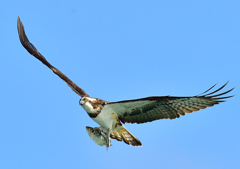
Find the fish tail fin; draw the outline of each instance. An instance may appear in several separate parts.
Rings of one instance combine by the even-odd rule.
[[[122,139],[125,143],[129,145],[130,144],[134,146],[142,146],[142,143],[132,134],[123,126],[121,125],[120,127],[120,124],[117,128],[112,131],[110,135],[112,139],[117,139],[115,140],[122,141]]]

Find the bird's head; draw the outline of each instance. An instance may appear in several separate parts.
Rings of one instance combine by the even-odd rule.
[[[79,104],[82,106],[88,103],[89,103],[89,97],[83,97],[79,100]]]
[[[96,99],[95,98],[87,97],[82,97],[79,102],[79,103],[84,109],[87,113],[95,113],[97,111],[94,105],[94,104],[96,101]]]

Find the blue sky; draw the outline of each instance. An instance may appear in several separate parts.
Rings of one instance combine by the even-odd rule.
[[[37,1],[22,0],[22,1],[2,0],[0,4],[1,12],[0,18],[1,22],[0,31],[2,42],[0,46],[1,51],[0,74],[1,82],[0,145],[0,168],[7,169],[31,169],[100,168],[151,168],[156,167],[169,169],[174,168],[187,168],[198,169],[216,168],[220,169],[240,167],[240,115],[239,111],[240,57],[240,13],[238,1],[156,1],[74,1],[49,1],[45,0]],[[236,89],[231,93],[236,95],[225,103],[190,114],[175,120],[161,120],[144,124],[126,124],[125,127],[144,143],[142,147],[133,147],[114,140],[107,153],[105,147],[96,146],[86,133],[85,126],[99,126],[91,120],[78,103],[80,98],[60,79],[45,66],[31,55],[21,46],[17,32],[17,16],[20,16],[29,39],[46,58],[51,63],[86,91],[90,96],[99,98],[109,101],[115,101],[145,97],[170,95],[177,96],[191,96],[199,94],[215,84],[219,87],[230,80],[226,90],[236,86]]]

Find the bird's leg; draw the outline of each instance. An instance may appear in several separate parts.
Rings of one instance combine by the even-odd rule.
[[[111,145],[110,142],[111,144],[110,133],[110,129],[106,129],[102,127],[99,127],[98,130],[104,133],[103,136],[106,140],[107,144],[106,142],[106,147],[108,151],[108,147],[112,146]]]
[[[110,135],[110,129],[108,129],[107,132],[107,148],[110,147],[111,143],[110,145],[111,142]]]
[[[107,130],[104,128],[100,126],[101,127],[95,127],[94,129],[98,130],[101,134],[102,131],[102,133],[107,134]]]
[[[107,132],[103,135],[106,140],[106,148],[108,152],[108,147],[112,146],[111,145],[110,142],[111,144],[110,133],[110,129],[107,129]]]

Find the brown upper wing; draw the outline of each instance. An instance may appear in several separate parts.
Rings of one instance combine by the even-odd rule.
[[[223,93],[212,95],[220,90],[225,87],[227,83],[225,85],[213,92],[206,94],[208,91],[212,89],[215,85],[200,95],[195,96],[191,97],[173,97],[169,96],[155,97],[149,97],[133,100],[127,100],[116,102],[112,102],[106,105],[118,114],[119,118],[123,123],[127,122],[128,123],[142,123],[149,122],[160,119],[173,119],[178,118],[186,113],[190,113],[194,111],[198,111],[198,110],[207,108],[224,101],[223,99],[229,98],[234,96],[221,97],[228,93],[234,89],[234,88],[227,91]]]
[[[86,92],[73,82],[64,74],[56,68],[49,63],[45,58],[43,55],[41,55],[32,43],[30,43],[25,33],[24,27],[18,16],[17,23],[17,27],[20,41],[23,46],[30,54],[34,56],[44,64],[48,67],[57,75],[64,81],[65,81],[72,90],[77,94],[82,97],[87,96],[89,96]]]

